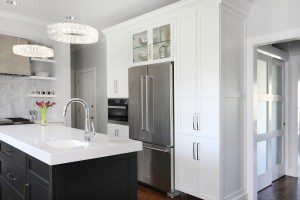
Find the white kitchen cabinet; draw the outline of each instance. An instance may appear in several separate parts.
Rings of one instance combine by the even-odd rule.
[[[219,141],[215,139],[211,139],[200,137],[195,137],[187,135],[179,135],[177,138],[177,145],[176,149],[177,161],[177,174],[176,178],[180,184],[176,187],[181,191],[203,199],[217,199],[219,192]]]
[[[172,61],[173,59],[173,22],[168,21],[162,22],[145,30],[139,30],[132,34],[132,43],[131,47],[132,51],[131,53],[132,57],[132,61],[131,66],[135,66],[152,64],[161,62]]]
[[[107,38],[107,98],[128,98],[128,77],[129,57],[130,46],[129,44],[130,36],[127,34],[123,34],[111,38]]]
[[[181,1],[106,29],[102,30],[111,43],[113,37],[127,38],[127,50],[121,49],[117,43],[108,46],[108,50],[117,54],[126,52],[129,67],[150,64],[167,61],[174,61],[174,74],[175,160],[175,189],[204,199],[217,200],[247,199],[245,171],[244,132],[244,77],[245,19],[252,5],[252,0],[230,1],[226,0],[214,1],[190,0],[188,1]],[[170,24],[170,56],[161,59],[154,48],[155,40],[153,36],[158,33],[152,30]],[[113,88],[113,81],[117,78],[108,78],[108,82],[111,82],[109,87]],[[198,148],[196,160],[194,156],[196,145]],[[108,55],[108,60],[115,58]],[[113,45],[115,50],[109,50]]]
[[[244,36],[245,20],[242,15],[222,5],[217,4],[201,8],[192,8],[178,15],[176,19],[176,44],[175,71],[175,144],[175,164],[176,189],[203,199],[233,199],[239,196],[246,196],[244,178],[244,171],[243,148],[239,144],[244,142],[243,137],[243,101],[243,80],[239,77],[243,77],[244,47]],[[233,148],[237,148],[238,154],[233,154]],[[195,150],[197,155],[195,160]]]
[[[121,125],[108,123],[108,127],[107,125],[108,130],[108,134],[112,136],[117,137],[129,139],[129,126],[125,125]]]

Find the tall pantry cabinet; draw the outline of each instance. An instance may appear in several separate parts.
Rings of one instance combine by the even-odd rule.
[[[177,33],[176,37],[175,82],[175,142],[175,167],[176,189],[183,192],[205,199],[229,199],[242,198],[246,196],[244,173],[244,133],[243,126],[244,90],[243,83],[245,28],[245,19],[243,15],[223,4],[214,4],[196,8],[192,8],[179,14],[176,19]]]
[[[175,3],[103,30],[107,40],[108,96],[112,97],[127,96],[128,92],[128,77],[127,68],[139,65],[146,65],[161,62],[174,61],[174,75],[175,165],[175,189],[203,199],[216,200],[246,199],[244,130],[244,80],[245,18],[252,5],[252,0],[182,0]],[[166,48],[166,57],[154,60],[156,53],[154,45],[161,45],[161,42]],[[170,36],[156,43],[154,30],[161,30],[170,31]],[[136,45],[136,40],[140,45]]]

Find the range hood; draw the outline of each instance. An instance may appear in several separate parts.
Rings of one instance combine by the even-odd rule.
[[[18,39],[20,44],[28,44],[28,40],[4,35],[0,35],[0,74],[14,75],[27,76],[31,75],[30,65],[30,61],[29,58],[20,56],[14,54],[12,49],[14,45],[18,44]]]

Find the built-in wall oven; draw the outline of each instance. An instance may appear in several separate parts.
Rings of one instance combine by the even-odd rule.
[[[128,123],[128,99],[121,99],[111,98],[109,99],[108,100],[108,121],[109,123],[122,124],[127,125]]]

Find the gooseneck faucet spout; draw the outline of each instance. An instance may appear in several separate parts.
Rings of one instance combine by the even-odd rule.
[[[68,107],[73,103],[78,103],[82,105],[84,107],[85,111],[85,139],[86,141],[90,141],[92,136],[95,134],[94,125],[94,124],[90,122],[90,118],[89,107],[87,103],[83,100],[78,98],[72,98],[66,105],[64,108],[63,112],[63,116],[65,117],[67,112]]]

